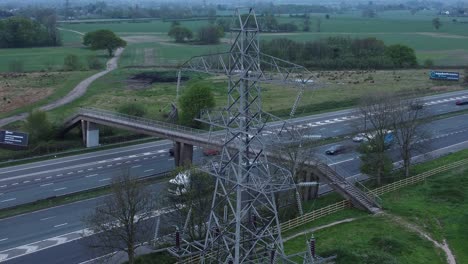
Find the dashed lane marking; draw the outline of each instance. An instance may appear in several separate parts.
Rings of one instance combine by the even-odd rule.
[[[0,203],[12,201],[16,200],[16,198],[11,198],[9,199],[8,199],[0,201]]]
[[[130,167],[132,168],[137,168],[142,166],[140,165],[136,165],[134,166]]]
[[[99,180],[101,182],[110,180],[112,178],[107,178]]]
[[[43,187],[55,184],[53,183],[46,183],[48,184],[43,184],[39,186],[41,187]]]
[[[55,225],[54,228],[56,228],[67,225],[69,223],[62,223],[64,224]]]
[[[54,189],[55,192],[58,191],[64,190],[68,188],[66,187],[61,187],[63,188]]]
[[[149,169],[147,170],[143,171],[145,172],[149,172],[155,170],[153,169]]]
[[[98,174],[93,174],[85,176],[87,178],[98,176]]]

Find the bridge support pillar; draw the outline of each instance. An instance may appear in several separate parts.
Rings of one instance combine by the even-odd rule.
[[[83,141],[87,148],[88,147],[94,147],[99,146],[99,130],[96,124],[91,122],[82,120],[82,127]]]
[[[175,166],[177,167],[182,166],[187,167],[185,166],[189,166],[192,164],[193,154],[193,145],[179,142],[175,142],[174,147],[174,154]]]

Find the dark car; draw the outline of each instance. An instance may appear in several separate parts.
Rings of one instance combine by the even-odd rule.
[[[458,100],[454,103],[457,105],[467,105],[468,104],[468,100]]]
[[[174,148],[170,148],[169,150],[169,154],[170,156],[174,156]]]
[[[328,155],[333,155],[338,154],[344,151],[345,149],[346,148],[342,145],[333,145],[324,152]]]

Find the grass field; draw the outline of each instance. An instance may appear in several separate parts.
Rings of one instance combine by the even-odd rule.
[[[0,72],[6,72],[10,71],[9,64],[15,61],[20,61],[23,65],[23,70],[27,72],[36,71],[54,71],[62,69],[65,57],[70,54],[77,55],[80,59],[82,64],[86,65],[86,57],[92,55],[98,55],[102,61],[106,61],[107,59],[105,51],[92,51],[83,47],[65,47],[26,48],[22,49],[0,49]]]
[[[379,13],[377,18],[370,19],[361,17],[361,12],[350,12],[342,14],[331,14],[331,19],[325,19],[324,14],[312,14],[311,32],[299,32],[283,34],[279,33],[273,34],[262,34],[260,39],[269,40],[275,38],[286,37],[298,41],[310,41],[335,36],[345,36],[353,38],[375,37],[384,41],[387,45],[394,44],[405,44],[415,49],[420,63],[427,59],[432,59],[436,65],[447,66],[465,65],[468,61],[468,48],[466,44],[468,37],[468,24],[452,22],[450,17],[441,17],[443,24],[439,31],[433,28],[431,21],[436,15],[429,11],[422,11],[412,15],[407,11],[389,11]],[[149,35],[167,38],[166,33],[170,27],[171,23],[158,20],[144,23],[138,23],[124,22],[120,23],[66,24],[61,25],[62,27],[83,32],[87,32],[99,29],[111,29],[121,36],[136,35]],[[187,45],[170,45],[164,40],[155,40],[155,48],[156,54],[163,54],[166,61],[185,60],[195,53],[197,55],[209,51],[212,47],[207,48]],[[207,24],[207,21],[183,21],[181,24],[195,31],[202,26]],[[282,23],[291,22],[297,24],[301,29],[303,22],[302,18],[291,18],[287,16],[282,16],[277,19]],[[321,19],[320,32],[317,32],[317,18]],[[189,50],[199,50],[193,53]]]
[[[468,196],[468,165],[443,174],[428,179],[422,184],[396,192],[391,193],[384,196],[384,207],[393,213],[402,216],[421,227],[433,237],[441,243],[445,238],[456,257],[458,263],[468,263],[468,253],[466,245],[468,236]]]

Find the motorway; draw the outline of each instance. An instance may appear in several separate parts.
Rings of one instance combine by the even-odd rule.
[[[96,152],[7,168],[0,169],[0,208],[3,208],[56,195],[74,192],[108,184],[114,176],[127,170],[133,175],[144,176],[165,172],[174,168],[173,158],[169,156],[168,149],[173,145],[168,140]],[[93,199],[0,220],[0,260],[17,256],[21,256],[7,261],[6,263],[79,263],[93,257],[82,244],[87,239],[79,239],[79,231],[85,228],[80,220],[98,204],[101,198]],[[424,127],[431,135],[424,143],[427,152],[441,150],[439,154],[454,151],[463,142],[468,142],[468,114],[433,121]],[[354,133],[356,126],[356,113],[352,109],[337,112],[299,118],[295,120],[314,130],[310,133],[321,133],[334,136]],[[424,98],[427,114],[441,114],[461,110],[454,103],[457,97],[468,96],[468,91],[464,91]],[[327,157],[329,165],[345,169],[349,176],[359,175],[360,162],[355,148],[358,144],[348,139],[341,143],[349,146],[349,150],[343,154]],[[193,162],[198,163],[202,162],[203,156],[200,149],[195,149]],[[395,162],[399,161],[397,149],[393,148],[388,151]],[[314,153],[322,154],[328,145],[313,150]],[[164,185],[154,185],[156,193]]]

